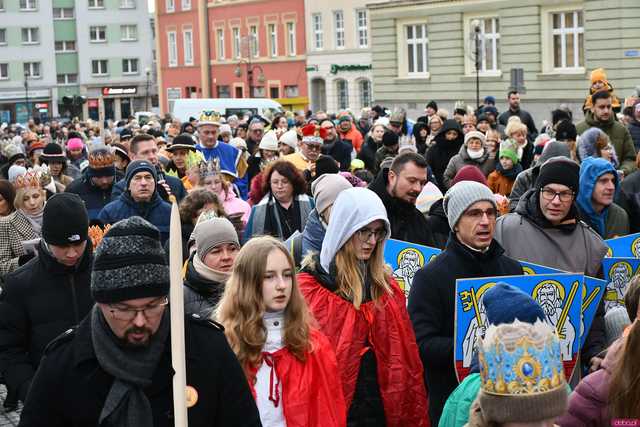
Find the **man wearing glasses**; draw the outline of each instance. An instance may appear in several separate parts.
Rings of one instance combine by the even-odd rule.
[[[49,345],[34,379],[22,413],[21,426],[62,426],[85,425],[136,426],[144,427],[173,425],[172,379],[170,321],[167,296],[169,291],[169,271],[156,227],[139,217],[133,217],[114,224],[106,234],[96,251],[91,281],[91,293],[97,304],[77,328],[68,331]],[[260,419],[244,374],[220,327],[208,320],[190,317],[185,321],[186,366],[187,384],[191,392],[188,415],[190,426],[260,426]]]
[[[326,131],[315,124],[308,124],[301,129],[302,135],[302,141],[298,145],[298,150],[294,153],[284,156],[283,159],[292,163],[296,168],[302,172],[306,170],[315,171],[315,163],[321,154],[322,148],[323,140],[326,135]]]

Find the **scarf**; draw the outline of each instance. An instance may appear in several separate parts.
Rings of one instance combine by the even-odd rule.
[[[126,427],[153,427],[153,417],[150,403],[143,390],[152,384],[152,376],[164,351],[165,343],[169,336],[170,327],[168,310],[165,311],[158,330],[151,338],[148,347],[137,349],[130,349],[122,347],[108,325],[100,309],[95,305],[91,314],[92,342],[99,365],[110,375],[115,378],[107,396],[98,421],[101,426]]]
[[[521,145],[520,144],[516,144],[517,146],[517,156],[519,160],[522,160],[523,155],[524,151],[524,148],[528,145],[528,141],[525,141],[525,143]]]
[[[228,280],[231,275],[231,272],[224,272],[212,269],[213,268],[208,267],[197,255],[193,257],[193,265],[196,272],[201,275],[204,279],[215,282],[220,284],[224,284]]]
[[[20,209],[21,214],[28,220],[32,227],[35,233],[40,236],[43,233],[41,233],[43,217],[44,207],[35,214],[30,214],[25,211]]]
[[[500,174],[508,179],[513,180],[515,180],[517,176],[523,169],[520,163],[515,164],[511,169],[504,169],[501,163],[497,161],[496,165],[496,169]]]
[[[466,150],[468,155],[469,155],[470,159],[475,160],[480,159],[484,154],[484,148],[481,149],[476,151],[473,151],[467,148]]]

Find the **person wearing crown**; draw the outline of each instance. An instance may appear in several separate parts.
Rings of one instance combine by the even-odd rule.
[[[282,158],[294,164],[298,170],[302,171],[315,169],[315,163],[321,154],[323,141],[326,136],[326,130],[315,124],[309,124],[301,128],[303,137],[298,146],[299,150]]]
[[[97,221],[99,213],[111,199],[112,191],[117,174],[115,166],[115,155],[108,146],[100,145],[95,145],[89,154],[88,158],[89,164],[80,177],[76,179],[66,188],[65,192],[77,194],[84,201],[91,222]]]
[[[220,169],[218,159],[212,159],[209,161],[200,163],[199,168],[200,174],[198,187],[203,188],[217,195],[219,199],[223,204],[225,213],[232,219],[235,217],[240,217],[243,229],[247,222],[251,211],[251,206],[245,201],[238,197],[233,187],[224,177]]]

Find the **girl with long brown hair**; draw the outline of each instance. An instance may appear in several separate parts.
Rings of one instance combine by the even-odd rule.
[[[216,320],[223,324],[228,341],[244,370],[255,397],[263,426],[301,427],[306,426],[346,426],[346,407],[341,394],[334,394],[340,387],[336,358],[331,345],[325,336],[312,326],[312,319],[297,284],[294,262],[284,245],[272,236],[262,236],[250,240],[240,251],[235,259],[233,271],[226,285],[224,294],[214,314]]]
[[[324,334],[329,338],[335,349],[346,403],[349,409],[347,421],[349,426],[379,425],[394,426],[427,426],[427,399],[422,375],[423,371],[413,330],[407,313],[405,297],[384,262],[384,242],[390,237],[390,226],[384,206],[376,194],[365,188],[351,188],[341,192],[333,205],[329,224],[320,253],[311,254],[302,262],[303,270],[298,276],[301,290]]]

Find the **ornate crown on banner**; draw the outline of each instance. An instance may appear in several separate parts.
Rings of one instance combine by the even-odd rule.
[[[560,342],[554,328],[545,322],[537,321],[534,325],[517,321],[511,324],[497,326],[491,326],[479,344],[479,357],[482,386],[484,392],[496,395],[521,395],[541,393],[550,391],[566,385],[561,355]]]
[[[203,110],[200,115],[198,121],[198,126],[205,125],[214,125],[219,127],[221,125],[220,120],[221,122],[221,117],[220,113],[214,110]]]
[[[216,158],[212,158],[208,161],[201,161],[199,165],[200,170],[200,174],[201,180],[209,176],[219,175],[221,172],[219,161],[220,160]]]

